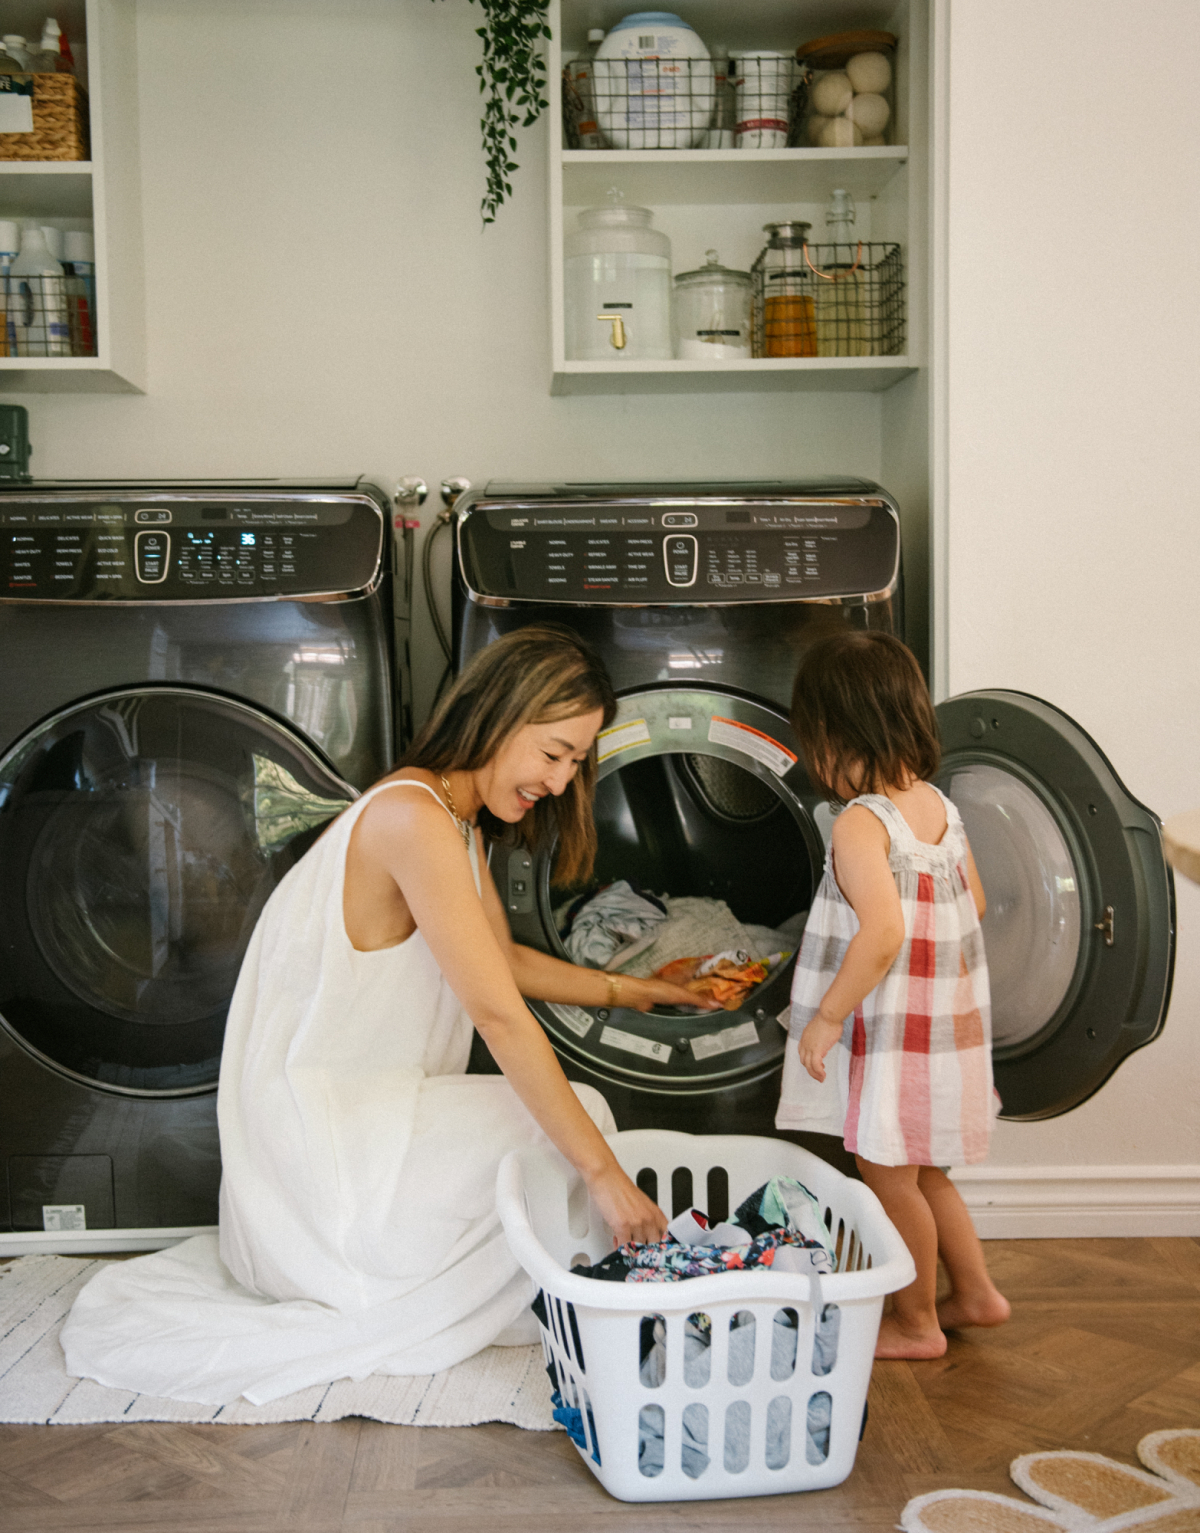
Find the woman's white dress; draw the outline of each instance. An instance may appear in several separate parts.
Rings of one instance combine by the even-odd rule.
[[[425,784],[382,785],[363,795],[282,880],[265,907],[246,953],[228,1016],[218,1097],[223,1169],[219,1235],[200,1235],[164,1251],[107,1266],[81,1291],[61,1335],[69,1373],[141,1393],[218,1404],[243,1396],[259,1404],[312,1384],[373,1374],[423,1374],[445,1369],[506,1336],[532,1300],[533,1286],[509,1251],[494,1204],[497,1166],[510,1149],[545,1140],[540,1128],[504,1077],[465,1075],[473,1027],[419,931],[398,946],[365,953],[351,947],[343,920],[344,867],[351,831],[366,804],[379,792]],[[586,1086],[574,1087],[603,1133],[616,1129],[603,1097]],[[469,856],[478,889],[477,851],[473,837]]]

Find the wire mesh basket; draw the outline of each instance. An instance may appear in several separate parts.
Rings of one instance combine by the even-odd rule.
[[[801,244],[802,263],[772,270],[769,245],[750,268],[753,281],[752,356],[757,357],[867,357],[903,355],[905,348],[905,275],[901,247],[896,243]]]
[[[809,70],[783,54],[753,54],[736,60],[675,58],[581,59],[568,64],[563,70],[563,127],[565,148],[604,149],[770,148],[800,145],[807,111]]]
[[[93,288],[86,278],[67,276],[10,276],[0,279],[0,355],[14,357],[76,357],[97,355]]]

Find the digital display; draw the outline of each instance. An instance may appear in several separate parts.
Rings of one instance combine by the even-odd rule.
[[[253,533],[243,532],[240,535],[240,542],[242,547],[251,547],[255,546],[257,536]]]

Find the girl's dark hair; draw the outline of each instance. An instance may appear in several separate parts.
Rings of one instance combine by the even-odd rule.
[[[794,683],[791,719],[811,781],[831,802],[845,803],[834,784],[852,787],[853,796],[897,786],[911,776],[925,782],[937,772],[941,755],[938,726],[928,688],[914,655],[899,639],[881,632],[845,631],[818,640],[805,652]]]
[[[600,709],[603,715],[602,729],[611,723],[618,707],[611,682],[600,656],[574,631],[554,623],[526,626],[495,641],[474,655],[397,765],[440,772],[478,769],[491,760],[509,737],[523,726],[569,718]],[[574,883],[590,877],[596,850],[596,834],[592,810],[597,768],[595,743],[562,796],[547,795],[514,827],[498,819],[483,807],[478,823],[490,838],[514,841],[535,852],[551,845],[557,831],[556,883]]]

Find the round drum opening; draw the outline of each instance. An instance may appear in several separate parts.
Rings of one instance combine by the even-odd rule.
[[[796,950],[820,870],[812,828],[802,829],[806,811],[772,780],[714,753],[649,754],[611,770],[598,782],[595,803],[598,850],[594,878],[587,891],[552,891],[555,925],[567,955],[577,962],[645,978],[674,961],[724,952],[745,952],[754,960],[777,959],[757,992],[729,993],[731,1011],[745,1002],[756,1006],[765,989],[787,969],[777,955]],[[612,910],[603,913],[591,900],[604,888]]]
[[[261,908],[284,873],[354,795],[300,740],[265,716],[232,700],[179,688],[140,688],[90,700],[40,725],[0,762],[0,940],[6,959],[0,974],[0,1016],[9,1033],[51,1066],[88,1084],[137,1095],[174,1095],[213,1088],[217,1079],[226,1013],[246,947]]]
[[[979,763],[953,768],[941,778],[941,786],[960,811],[988,902],[983,927],[991,987],[993,1046],[1009,1049],[1033,1039],[1051,1022],[1069,992],[1080,961],[1083,920],[1081,874],[1061,826],[1033,788],[1003,768]]]

